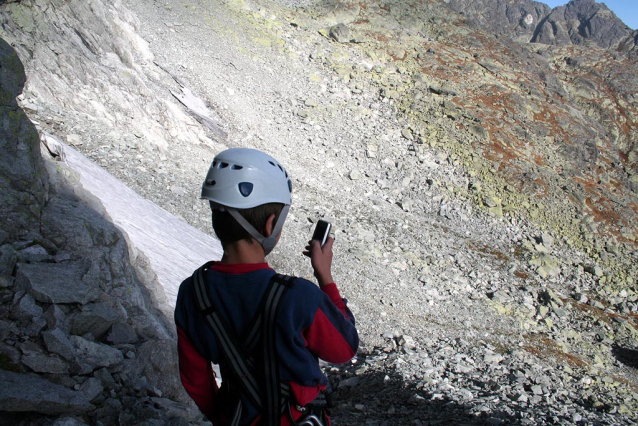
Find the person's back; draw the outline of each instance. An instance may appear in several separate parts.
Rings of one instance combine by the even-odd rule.
[[[210,200],[213,211],[213,227],[224,248],[223,260],[206,264],[181,284],[176,305],[175,320],[177,325],[181,377],[186,390],[203,412],[215,425],[236,424],[291,424],[296,421],[321,418],[325,425],[330,422],[323,417],[323,392],[328,383],[317,362],[317,357],[332,363],[346,362],[355,355],[358,343],[354,320],[331,277],[332,237],[323,246],[312,240],[304,253],[310,257],[320,287],[304,279],[278,275],[264,260],[278,240],[291,202],[291,186],[287,172],[274,159],[259,151],[246,149],[232,149],[220,153],[213,161],[202,190],[202,198]],[[221,390],[217,388],[210,362],[220,365],[223,380]]]

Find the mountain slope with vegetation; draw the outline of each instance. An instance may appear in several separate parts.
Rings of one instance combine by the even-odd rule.
[[[13,46],[24,65],[27,82],[17,102],[38,129],[69,143],[148,199],[205,232],[211,232],[208,205],[198,202],[200,183],[214,154],[227,147],[250,146],[269,152],[287,166],[294,183],[293,207],[280,244],[268,260],[280,272],[312,276],[302,250],[317,218],[332,219],[336,230],[334,275],[355,314],[363,345],[351,364],[325,367],[335,390],[335,424],[632,424],[638,407],[636,357],[638,353],[638,228],[638,119],[636,35],[603,5],[590,0],[575,0],[553,10],[540,2],[504,0],[443,0],[383,2],[197,0],[181,3],[153,1],[21,1],[0,2],[0,37]],[[34,258],[10,254],[28,249],[54,256],[62,244],[57,238],[34,235],[38,216],[20,215],[15,229],[2,221],[3,272],[2,349],[15,374],[36,374],[85,395],[72,414],[76,422],[111,421],[119,403],[128,408],[153,404],[139,424],[170,424],[167,414],[185,423],[199,421],[170,382],[155,381],[136,385],[119,359],[97,369],[83,369],[50,348],[40,333],[56,329],[47,322],[25,334],[11,324],[31,321],[53,305],[19,284],[17,263],[35,264]],[[90,343],[115,347],[124,362],[152,358],[138,347],[159,336],[137,330],[135,342],[118,345],[108,341],[109,329],[90,334],[68,329],[73,350]],[[43,410],[27,414],[4,402],[0,393],[0,410],[18,420],[51,424],[65,413]],[[12,188],[4,211],[20,211],[25,183],[3,176],[3,185]],[[156,320],[164,343],[170,347],[172,333],[160,315]],[[93,308],[66,306],[66,316],[86,318]],[[114,325],[123,322],[105,296]],[[144,309],[157,302],[144,298]]]

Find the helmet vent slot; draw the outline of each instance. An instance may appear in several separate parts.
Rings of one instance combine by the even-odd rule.
[[[219,168],[222,169],[226,168],[230,165],[229,164],[225,162],[221,162],[219,165]]]
[[[214,180],[207,180],[205,185],[212,186],[216,185],[216,181]]]
[[[239,170],[243,169],[243,166],[237,165],[232,165],[231,168],[231,170]]]
[[[242,196],[247,197],[252,193],[253,189],[253,184],[249,182],[242,182],[238,184],[238,188]]]
[[[270,161],[268,161],[270,165],[271,164],[272,166],[276,166],[274,162]]]

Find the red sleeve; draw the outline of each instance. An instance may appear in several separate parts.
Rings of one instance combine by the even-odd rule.
[[[343,363],[348,361],[354,357],[356,353],[356,348],[358,345],[358,339],[351,345],[348,340],[352,340],[338,330],[325,313],[318,308],[312,325],[304,331],[304,336],[308,349],[318,357],[328,362],[335,363]]]
[[[325,294],[327,294],[330,299],[335,306],[347,317],[349,316],[347,311],[346,304],[341,296],[337,287],[335,283],[331,283],[323,286],[321,289]]]
[[[332,283],[321,287],[330,301],[320,303],[311,325],[303,331],[303,336],[310,351],[323,360],[333,363],[341,363],[346,362],[355,356],[358,345],[358,336],[352,316],[340,294],[336,284]]]
[[[202,413],[206,415],[208,419],[213,420],[214,404],[218,389],[211,363],[210,361],[200,355],[193,346],[185,332],[178,325],[178,349],[180,377],[185,390],[194,401]]]

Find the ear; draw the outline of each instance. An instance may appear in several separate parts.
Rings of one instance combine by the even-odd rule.
[[[275,215],[271,214],[268,218],[264,227],[263,234],[263,236],[267,238],[271,236],[275,225],[274,223]]]

